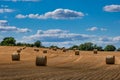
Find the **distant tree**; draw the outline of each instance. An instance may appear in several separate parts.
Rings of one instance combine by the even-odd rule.
[[[55,48],[59,49],[59,47],[54,45],[51,45],[50,48]]]
[[[82,44],[79,46],[79,50],[84,50],[89,51],[94,49],[93,43],[89,42]]]
[[[12,37],[6,37],[2,40],[4,41],[1,41],[1,45],[8,46],[14,46],[16,42],[16,40]]]
[[[104,51],[115,51],[116,49],[117,48],[113,45],[107,45],[104,49]]]
[[[71,50],[75,48],[78,49],[80,47],[76,45],[74,45],[68,49],[72,49]]]
[[[104,51],[102,47],[101,46],[97,46],[96,50],[97,49],[99,51]]]
[[[16,43],[16,46],[24,46],[24,44],[19,42],[20,43]]]
[[[34,46],[39,47],[43,46],[42,45],[40,41],[38,39],[34,44]]]
[[[103,48],[100,46],[94,45],[93,48],[98,50],[99,51],[103,51]]]
[[[117,51],[120,51],[120,48],[118,48]]]
[[[20,43],[20,42],[15,45],[17,46],[22,46],[33,47],[34,45],[35,44],[25,43]]]

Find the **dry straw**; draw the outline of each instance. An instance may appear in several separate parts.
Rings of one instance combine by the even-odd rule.
[[[36,59],[36,66],[46,66],[47,64],[47,56],[37,56]]]
[[[115,64],[115,56],[108,55],[106,58],[106,64]]]
[[[20,61],[20,53],[15,52],[15,53],[12,54],[12,61]]]

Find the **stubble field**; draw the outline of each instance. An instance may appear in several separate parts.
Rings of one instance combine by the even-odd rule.
[[[18,48],[22,48],[20,47],[11,47],[1,46],[0,49],[0,80],[120,80],[120,52],[98,52],[98,54],[93,54],[93,52],[91,51],[80,51],[80,55],[75,55],[74,51],[70,50],[66,52],[62,52],[62,50],[59,50],[55,51],[47,49],[48,51],[48,53],[43,53],[43,50],[45,50],[45,48],[39,48],[40,51],[38,52],[34,51],[34,48],[30,48],[28,47],[21,52],[20,55],[20,61],[12,61],[11,56],[11,54],[15,52]],[[36,56],[39,55],[46,55],[47,57],[47,66],[36,66],[35,64]],[[115,61],[116,61],[114,65],[108,65],[105,63],[105,59],[107,55],[115,55]]]

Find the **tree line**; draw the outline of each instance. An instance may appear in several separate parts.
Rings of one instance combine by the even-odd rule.
[[[16,43],[16,40],[12,37],[5,37],[0,43],[1,46],[21,46],[34,47],[43,47],[40,41],[38,40],[33,43],[29,44],[31,43],[22,43],[20,42]]]
[[[114,45],[106,45],[105,48],[101,47],[102,46],[97,46],[97,45],[90,42],[86,42],[86,43],[81,44],[78,46],[79,45],[74,45],[68,49],[75,49],[87,51],[91,51],[95,49],[97,49],[99,51],[117,51],[115,50],[120,51],[120,48],[117,49]],[[41,41],[38,40],[33,43],[22,43],[20,42],[16,43],[16,39],[15,41],[14,37],[5,37],[0,43],[1,46],[21,46],[34,47],[45,47],[43,46],[42,45]],[[58,48],[59,50],[59,47],[57,46],[51,45],[50,48]]]
[[[115,50],[120,51],[120,48],[117,49],[114,45],[107,45],[103,48],[102,46],[97,46],[97,45],[90,42],[86,42],[86,43],[81,44],[78,46],[79,45],[74,45],[68,49],[74,49],[75,48],[79,50],[91,51],[95,49],[97,49],[99,51],[117,51]]]

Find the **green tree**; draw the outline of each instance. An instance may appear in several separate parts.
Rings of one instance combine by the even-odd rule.
[[[13,37],[6,37],[2,40],[4,41],[1,41],[1,45],[8,46],[14,46],[16,41]]]
[[[79,46],[79,50],[84,50],[89,51],[94,49],[93,43],[89,42],[82,44]]]
[[[34,44],[34,46],[39,47],[43,46],[42,45],[40,41],[38,39]]]
[[[72,49],[71,50],[75,48],[78,49],[80,47],[76,45],[74,45],[68,49]]]
[[[15,45],[17,46],[24,46],[22,42],[21,44],[20,42]]]
[[[115,51],[116,49],[117,48],[113,45],[107,45],[104,49],[104,51]]]

